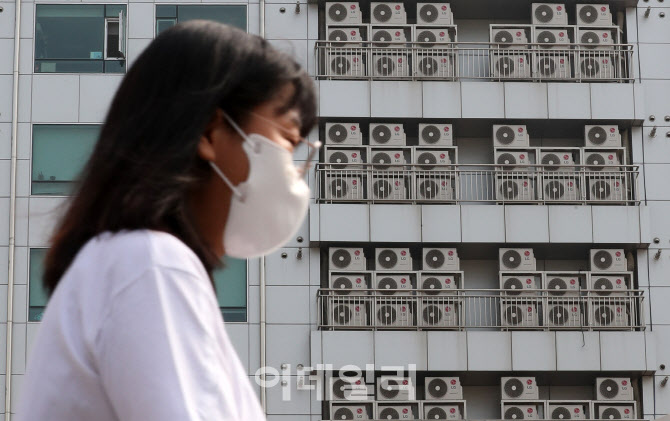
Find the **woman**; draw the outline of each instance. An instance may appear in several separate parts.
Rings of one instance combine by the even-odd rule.
[[[315,92],[312,80],[291,58],[272,49],[265,40],[214,22],[191,21],[161,33],[138,58],[116,92],[94,151],[82,175],[81,182],[53,236],[45,264],[44,286],[52,294],[30,357],[17,420],[80,421],[260,420],[265,419],[248,378],[226,334],[210,276],[224,254],[244,258],[270,253],[295,234],[306,213],[309,191],[290,154],[315,123]]]

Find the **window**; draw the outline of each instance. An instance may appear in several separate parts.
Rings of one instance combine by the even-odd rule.
[[[156,8],[156,35],[160,34],[160,32],[173,26],[177,23],[195,19],[202,19],[211,20],[237,27],[243,30],[247,31],[247,7],[244,5],[158,5]]]
[[[225,322],[245,322],[247,318],[247,260],[227,258],[223,261],[225,265],[223,269],[215,271],[213,275],[216,287],[218,300]]]
[[[34,249],[30,249],[29,260],[29,310],[28,321],[41,321],[45,309],[47,304],[47,294],[42,284],[43,270],[43,263],[47,250],[42,248],[38,248]]]
[[[60,5],[38,4],[36,8],[35,39],[35,72],[43,73],[125,73],[125,51],[126,5]]]
[[[71,193],[72,186],[88,159],[96,143],[100,129],[100,125],[33,125],[32,163],[32,174],[31,195],[67,195]]]

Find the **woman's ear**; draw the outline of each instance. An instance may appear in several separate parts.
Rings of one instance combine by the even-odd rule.
[[[217,128],[225,124],[223,117],[222,109],[216,108],[211,120],[210,121],[201,136],[198,146],[198,156],[206,161],[215,161],[216,157],[216,147],[215,143],[219,140],[217,134]]]

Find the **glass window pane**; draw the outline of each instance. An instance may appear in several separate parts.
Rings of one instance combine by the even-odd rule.
[[[43,287],[42,283],[43,271],[43,261],[47,251],[47,249],[30,249],[29,262],[29,321],[40,321],[45,308],[47,304],[48,297],[46,291]]]
[[[178,21],[182,22],[194,19],[204,19],[211,20],[237,27],[246,31],[247,27],[247,10],[245,5],[180,5],[178,8]]]
[[[224,269],[215,271],[213,275],[216,287],[219,305],[226,321],[246,321],[247,289],[247,261],[242,259],[226,258],[224,262]]]
[[[106,58],[117,58],[121,57],[121,53],[119,47],[120,22],[116,19],[108,19],[107,23],[106,44]]]
[[[50,5],[40,4],[36,6],[35,43],[35,58],[78,59],[89,59],[102,53],[104,45],[104,5]]]
[[[125,67],[126,61],[124,60],[105,60],[104,65],[104,72],[107,73],[124,73],[125,71],[126,65]]]
[[[176,5],[157,5],[156,8],[156,17],[159,18],[176,18],[177,16],[177,12]]]
[[[96,125],[33,125],[32,167],[32,194],[37,195],[42,194],[65,195],[70,194],[72,186],[89,157],[95,145],[99,134],[100,126]]]
[[[124,12],[125,15],[126,7],[127,6],[123,5],[115,4],[117,5],[106,5],[105,8],[105,17],[113,17],[118,18],[120,12]]]
[[[35,60],[35,71],[38,73],[102,73],[104,68],[102,60]]]
[[[163,31],[167,29],[168,29],[176,24],[176,19],[158,19],[157,22],[156,31],[156,35],[158,35]]]

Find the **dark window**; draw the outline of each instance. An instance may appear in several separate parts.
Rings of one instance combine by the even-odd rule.
[[[162,31],[169,28],[177,23],[195,19],[202,19],[211,20],[237,27],[243,30],[247,31],[247,7],[244,5],[158,5],[156,8],[156,33],[157,35]]]

